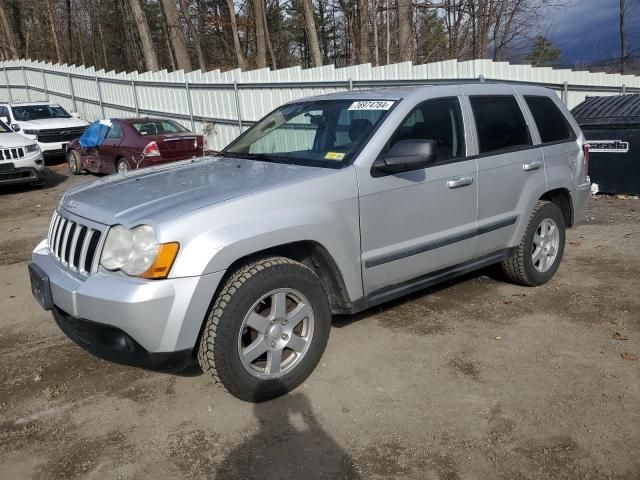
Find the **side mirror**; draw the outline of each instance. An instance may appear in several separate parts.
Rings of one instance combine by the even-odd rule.
[[[19,125],[17,124],[13,124],[12,123],[11,128],[14,132],[19,132],[21,129]]]
[[[0,121],[4,122],[3,123],[8,125],[9,124],[9,120],[8,117],[4,116],[2,116],[1,118],[0,116]]]
[[[384,154],[374,162],[373,168],[381,172],[388,173],[398,173],[422,169],[432,164],[436,161],[436,143],[432,140],[405,139],[395,143],[386,154]]]

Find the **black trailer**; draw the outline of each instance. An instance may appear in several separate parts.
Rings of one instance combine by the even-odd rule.
[[[590,146],[590,165],[589,172],[592,182],[598,184],[600,192],[615,193],[640,194],[640,94],[618,96],[590,97],[573,109],[572,113],[582,130]]]

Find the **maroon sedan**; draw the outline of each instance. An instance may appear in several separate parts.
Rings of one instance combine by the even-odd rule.
[[[107,173],[120,172],[202,156],[208,149],[207,143],[203,136],[193,133],[174,121],[157,118],[136,118],[132,119],[111,119],[112,124],[102,144],[97,147],[82,148],[78,138],[69,143],[67,149],[67,160],[72,174],[82,174],[85,170],[95,173]]]

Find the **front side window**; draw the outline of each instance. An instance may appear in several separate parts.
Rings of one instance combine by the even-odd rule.
[[[479,153],[484,154],[517,148],[531,145],[531,140],[524,116],[515,98],[509,94],[502,96],[471,96],[470,100],[477,130],[479,145]]]
[[[465,156],[464,132],[462,116],[458,98],[444,98],[425,101],[419,105],[409,114],[390,140],[388,148],[398,141],[407,139],[426,140],[433,140],[436,145],[436,161],[445,161]]]
[[[321,100],[302,102],[285,105],[272,112],[250,129],[224,150],[222,154],[251,157],[283,162],[325,167],[339,167],[353,160],[373,132],[396,102],[384,100]]]
[[[50,105],[45,104],[41,105],[12,106],[14,118],[18,121],[23,121],[62,118],[71,118],[71,115],[59,105],[51,104]]]
[[[574,140],[576,136],[568,121],[551,98],[540,96],[525,96],[525,100],[531,112],[543,143]]]

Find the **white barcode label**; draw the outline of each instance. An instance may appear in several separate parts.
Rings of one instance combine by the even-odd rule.
[[[348,109],[349,110],[389,110],[393,106],[395,102],[393,101],[367,100],[369,101],[357,101],[352,103]]]

